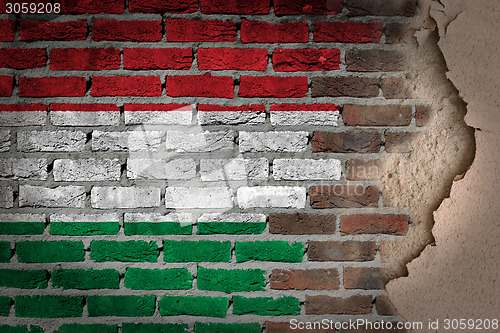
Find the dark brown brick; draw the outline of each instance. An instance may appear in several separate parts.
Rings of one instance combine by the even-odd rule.
[[[385,132],[385,148],[387,152],[392,153],[406,153],[411,152],[416,145],[418,145],[418,141],[416,139],[419,133],[403,132]]]
[[[360,16],[364,15],[375,16],[413,16],[416,11],[416,0],[401,0],[397,1],[377,0],[345,0],[344,5],[349,11],[349,15],[354,16]]]
[[[340,229],[342,235],[365,234],[381,234],[404,235],[408,232],[409,219],[409,215],[383,214],[358,214],[356,215],[345,215],[341,216]]]
[[[381,142],[380,135],[376,132],[351,132],[345,133],[323,132],[314,132],[312,140],[312,144],[313,152],[351,153],[375,153],[379,152]]]
[[[416,105],[416,112],[415,116],[416,120],[416,126],[422,127],[423,126],[427,126],[429,123],[431,116],[431,107],[422,105],[418,105],[417,107]]]
[[[394,316],[398,315],[398,313],[395,307],[392,303],[387,295],[381,295],[376,298],[375,306],[378,314],[381,315]]]
[[[353,315],[368,314],[372,312],[372,296],[367,296],[357,295],[347,298],[335,297],[325,296],[327,295],[312,296],[306,295],[305,306],[306,314],[349,314]]]
[[[312,96],[315,97],[329,96],[336,97],[346,96],[351,97],[377,97],[379,94],[379,79],[377,78],[342,77],[314,77],[312,80]]]
[[[346,179],[351,180],[364,181],[377,179],[381,171],[381,167],[380,160],[367,160],[353,159],[346,162]]]
[[[347,289],[362,289],[366,290],[377,289],[383,289],[387,281],[379,268],[353,267],[344,268],[344,287]]]
[[[402,71],[408,66],[404,56],[401,52],[394,50],[382,50],[374,49],[360,50],[355,49],[346,51],[346,62],[348,71],[362,72],[395,71]]]
[[[364,261],[369,261],[374,260],[377,249],[375,242],[368,241],[364,242],[354,241],[346,241],[342,242],[334,241],[309,241],[309,247],[307,253],[309,261],[355,261],[359,262]]]
[[[342,117],[345,125],[352,126],[407,126],[410,124],[412,116],[412,110],[410,105],[377,105],[373,106],[359,105],[345,105],[342,113]]]
[[[413,44],[417,41],[415,35],[416,29],[412,28],[410,25],[398,23],[388,23],[385,29],[386,43],[391,44]]]
[[[279,289],[284,290],[289,289],[304,290],[308,289],[315,290],[328,290],[339,289],[339,282],[338,271],[335,269],[322,269],[296,270],[276,269],[272,271],[270,282],[271,289]]]
[[[413,89],[410,87],[411,83],[410,83],[409,79],[403,78],[384,78],[381,82],[381,87],[383,95],[386,99],[410,99],[415,97]]]
[[[289,214],[281,213],[279,214],[273,214],[269,216],[269,229],[271,234],[331,234],[335,233],[336,221],[336,215],[314,215],[298,213]]]
[[[377,207],[379,198],[379,189],[375,186],[370,186],[366,187],[362,185],[334,185],[332,186],[314,186],[310,188],[310,204],[312,208],[320,209],[329,208],[352,208]]]

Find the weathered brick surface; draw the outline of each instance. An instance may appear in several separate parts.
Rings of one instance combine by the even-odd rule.
[[[119,160],[115,159],[81,159],[77,160],[63,159],[55,160],[53,164],[53,175],[55,181],[94,181],[119,180],[121,173],[121,166]]]
[[[228,1],[214,0],[203,0],[200,2],[200,6],[202,13],[211,14],[244,14],[251,15],[264,14],[268,14],[270,10],[270,0],[247,1],[235,0]]]
[[[344,123],[349,126],[406,126],[410,124],[412,115],[411,106],[403,105],[379,105],[375,106],[353,105],[344,105],[343,117]]]
[[[339,0],[333,0],[329,1],[325,0],[303,0],[290,2],[285,0],[278,0],[274,2],[274,10],[277,15],[288,15],[311,14],[339,14],[342,10],[342,2]]]
[[[380,160],[369,160],[354,159],[347,161],[346,170],[346,178],[349,180],[365,181],[368,180],[376,180],[380,176],[381,170]]]
[[[26,159],[0,158],[0,180],[18,180],[20,179],[43,180],[47,179],[47,159]]]
[[[213,76],[209,73],[203,75],[181,76],[168,76],[166,86],[166,95],[174,97],[188,97],[192,96],[199,97],[222,98],[234,98],[234,82],[232,78],[227,76]]]
[[[239,95],[241,97],[264,97],[268,98],[272,97],[281,98],[294,98],[305,97],[308,89],[307,86],[307,77],[279,77],[275,76],[261,77],[241,76]]]
[[[239,207],[243,209],[259,207],[264,208],[278,207],[283,208],[296,208],[300,209],[305,207],[306,189],[302,187],[270,186],[262,186],[258,187],[239,187],[237,193]]]
[[[309,248],[307,253],[309,260],[316,261],[370,261],[375,258],[376,250],[376,246],[375,242],[365,241],[366,242],[354,241],[313,241],[309,243]]]
[[[340,228],[341,234],[389,234],[402,236],[406,234],[408,230],[409,216],[405,215],[363,214],[357,215],[347,215],[341,216]]]
[[[307,315],[308,314],[344,314],[353,315],[368,314],[372,312],[372,296],[366,296],[358,295],[347,298],[334,297],[323,295],[317,296],[306,296],[305,305]]]
[[[379,95],[379,79],[375,78],[344,77],[314,77],[312,80],[312,96],[316,97],[327,96],[338,97],[342,96],[359,97],[359,98],[376,97]]]
[[[369,49],[365,50],[351,49],[346,51],[346,63],[348,71],[359,72],[374,72],[383,71],[387,72],[404,70],[407,66],[406,61],[403,55],[400,51],[392,50],[385,50]]]
[[[86,142],[86,134],[80,131],[70,131],[62,130],[60,131],[23,131],[17,133],[17,146],[19,151],[28,152],[60,152],[79,151],[83,150]]]
[[[112,132],[94,131],[92,134],[92,150],[97,151],[155,151],[159,149],[162,133],[159,131],[141,131],[119,132]]]
[[[19,207],[39,207],[62,208],[83,208],[85,204],[86,195],[84,186],[59,186],[55,188],[49,188],[40,186],[22,185],[19,189]]]
[[[167,208],[212,208],[210,209],[219,208],[229,208],[233,207],[233,194],[231,189],[226,187],[208,187],[204,188],[174,187],[167,187],[165,195],[165,203]]]
[[[50,70],[94,70],[92,71],[100,70],[111,70],[120,68],[120,50],[116,48],[105,48],[101,49],[95,48],[75,48],[65,49],[60,48],[50,50]]]
[[[270,284],[272,289],[287,289],[306,290],[310,289],[315,290],[324,290],[339,289],[339,281],[337,269],[322,269],[300,270],[288,270],[276,269],[272,271]]]
[[[267,158],[249,159],[238,158],[240,159],[233,159],[229,160],[223,159],[202,159],[200,162],[201,181],[207,181],[234,180],[265,180],[268,178],[269,168],[269,164]]]
[[[193,0],[185,0],[169,1],[167,2],[159,0],[131,0],[129,3],[129,8],[130,12],[135,13],[157,13],[161,14],[166,13],[188,13],[196,11],[198,7],[197,1]]]
[[[340,69],[340,51],[337,49],[278,49],[274,51],[272,60],[274,70],[279,72],[310,71],[328,71]]]
[[[209,20],[201,21],[182,19],[166,19],[166,31],[167,41],[176,42],[231,42],[235,41],[236,33],[236,24],[230,21],[216,20]]]
[[[348,10],[350,15],[357,16],[361,15],[380,16],[411,16],[415,14],[416,6],[416,0],[409,0],[393,2],[388,2],[380,0],[373,1],[371,0],[350,0],[346,2],[346,6]]]
[[[146,70],[169,69],[186,70],[191,67],[193,57],[191,49],[185,49],[170,48],[160,49],[136,48],[124,48],[123,53],[123,64],[125,69],[136,70]]]
[[[336,223],[336,215],[312,215],[300,213],[289,214],[283,213],[273,214],[269,216],[269,232],[275,234],[331,234],[335,233]]]
[[[385,132],[385,150],[390,153],[408,153],[415,149],[415,141],[419,134],[415,132]]]
[[[234,106],[225,106],[202,104],[198,104],[198,111],[197,116],[199,125],[254,125],[263,124],[266,118],[265,111],[265,107],[262,105]]]
[[[179,159],[168,161],[156,159],[127,159],[127,178],[132,179],[174,179],[185,180],[194,179],[196,172],[196,166],[193,159]]]
[[[352,267],[345,267],[344,270],[344,287],[347,289],[383,289],[385,285],[386,279],[379,268]]]
[[[92,207],[100,209],[127,208],[145,208],[158,207],[160,204],[160,189],[152,187],[93,187],[91,193],[91,201]]]
[[[0,97],[8,97],[12,95],[14,82],[12,76],[3,75],[1,76],[0,77]]]
[[[32,20],[28,21],[20,21],[20,41],[37,41],[41,40],[50,41],[61,41],[84,40],[86,39],[88,29],[87,26],[87,22],[84,20],[61,22],[39,21]]]
[[[197,51],[198,67],[201,70],[248,70],[265,71],[267,66],[268,51],[264,49],[244,49],[222,48],[202,48]]]
[[[130,125],[190,125],[192,120],[192,115],[193,109],[192,105],[186,104],[124,104],[125,124]]]
[[[60,126],[114,126],[118,125],[120,118],[120,108],[112,104],[63,104],[55,103],[50,105],[50,120],[53,125]]]
[[[308,105],[304,104],[272,104],[270,108],[270,120],[272,125],[295,126],[309,125],[322,126],[338,126],[339,112],[339,106],[332,104],[312,104]]]
[[[310,207],[319,209],[324,208],[362,208],[377,207],[379,198],[379,189],[374,186],[365,187],[361,185],[337,185],[333,186],[315,186],[310,188]]]
[[[111,20],[101,19],[93,21],[92,39],[95,41],[122,41],[145,42],[156,42],[161,40],[162,36],[161,30],[162,26],[161,21],[150,21],[138,20],[130,21],[110,19]]]
[[[312,139],[312,144],[313,152],[323,152],[346,153],[376,153],[380,151],[381,142],[380,133],[366,131],[362,132],[357,131],[355,132],[338,133],[332,132],[314,132]]]
[[[176,152],[203,152],[226,151],[234,150],[234,135],[232,131],[210,132],[195,133],[191,134],[176,130],[167,131],[166,142],[166,149],[175,151]]]
[[[36,48],[25,49],[19,48],[4,48],[0,50],[0,68],[27,69],[31,69],[46,66],[47,54],[45,50]]]
[[[305,43],[309,41],[308,30],[308,25],[306,22],[284,23],[277,24],[255,21],[251,21],[243,19],[241,25],[241,41],[244,43]]]
[[[314,42],[332,42],[355,43],[366,43],[379,42],[381,38],[383,25],[379,23],[344,22],[315,22],[314,37]]]
[[[239,137],[239,148],[241,153],[248,152],[298,152],[305,151],[307,143],[307,132],[292,132],[288,131],[278,132],[245,132],[241,131]]]
[[[48,77],[44,78],[34,77],[23,77],[19,78],[19,95],[25,97],[80,97],[85,95],[86,91],[86,81],[84,77],[78,77],[75,76],[71,77]]]
[[[275,180],[339,180],[341,175],[341,161],[333,159],[327,160],[301,159],[275,159],[273,163],[273,175]]]

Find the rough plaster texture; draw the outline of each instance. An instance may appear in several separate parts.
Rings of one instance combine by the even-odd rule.
[[[390,298],[401,315],[409,321],[435,319],[455,318],[476,319],[498,318],[500,311],[500,287],[498,262],[500,258],[500,228],[498,222],[500,207],[498,203],[499,179],[497,168],[500,152],[498,144],[500,137],[498,126],[500,122],[499,104],[500,70],[498,66],[499,29],[500,12],[496,1],[442,0],[431,4],[430,15],[436,20],[440,35],[439,44],[449,70],[446,74],[456,87],[467,106],[466,124],[475,128],[476,152],[474,162],[462,180],[453,183],[449,198],[445,199],[434,214],[435,223],[432,232],[436,243],[428,247],[408,265],[409,276],[391,281],[387,286]],[[429,332],[444,332],[442,327],[438,330],[425,330]]]

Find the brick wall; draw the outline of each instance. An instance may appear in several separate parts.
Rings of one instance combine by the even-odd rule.
[[[406,25],[417,11],[415,1],[390,2],[358,0],[234,1],[204,0],[162,1],[156,0],[63,1],[61,15],[0,15],[0,178],[0,315],[5,325],[16,326],[16,332],[118,332],[288,332],[284,323],[293,318],[310,321],[326,318],[336,321],[361,318],[389,321],[397,318],[383,290],[385,281],[378,245],[411,233],[411,212],[385,208],[377,178],[380,162],[390,154],[411,150],[408,139],[426,123],[427,107],[412,97],[405,51],[413,41]],[[10,332],[8,326],[0,326],[0,332]]]

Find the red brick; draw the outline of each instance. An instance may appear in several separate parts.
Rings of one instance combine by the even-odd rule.
[[[234,98],[234,81],[231,77],[225,76],[213,76],[209,73],[203,75],[181,76],[168,76],[167,78],[166,87],[167,95],[174,97],[197,97],[230,98]]]
[[[310,189],[310,203],[311,207],[316,209],[333,208],[357,208],[376,207],[378,206],[379,190],[376,186],[350,185],[333,185],[331,186],[312,186]]]
[[[273,54],[273,66],[275,71],[325,71],[336,70],[340,68],[340,51],[337,49],[276,49]]]
[[[241,41],[244,43],[305,43],[309,41],[309,36],[308,25],[306,22],[286,23],[274,24],[265,22],[251,21],[243,19],[241,26]]]
[[[97,14],[101,13],[114,14],[119,14],[123,13],[125,0],[61,0],[61,13],[66,14]]]
[[[291,98],[296,98],[305,97],[308,91],[308,82],[307,77],[277,77],[267,76],[261,77],[241,76],[240,80],[239,95],[241,97],[258,97]]]
[[[10,42],[14,40],[15,32],[15,22],[12,20],[0,20],[0,42]]]
[[[21,77],[19,80],[19,96],[24,97],[80,97],[85,95],[86,91],[86,81],[84,77],[47,77],[43,78],[31,77]]]
[[[198,104],[197,110],[200,111],[210,112],[211,111],[218,111],[239,112],[243,111],[256,112],[265,112],[265,107],[264,105],[260,105],[254,104],[254,105],[232,106],[213,105],[205,104]]]
[[[92,39],[95,41],[121,41],[144,42],[156,42],[162,40],[162,31],[161,33],[162,26],[161,21],[145,21],[141,20],[127,21],[118,21],[113,19],[109,20],[103,19],[94,20],[92,35]]]
[[[61,41],[82,40],[86,40],[87,36],[87,23],[84,19],[79,21],[59,22],[31,21],[21,21],[20,26],[20,41],[37,41],[41,40],[50,41]]]
[[[379,94],[379,78],[357,77],[347,77],[343,76],[341,77],[313,77],[311,90],[312,92],[312,97],[322,97],[326,96],[337,97],[342,97],[342,96],[363,98],[372,97],[377,97]]]
[[[349,0],[345,2],[345,6],[349,11],[349,15],[354,16],[368,15],[371,16],[413,16],[416,11],[416,0],[387,1],[385,0]]]
[[[420,127],[428,125],[430,121],[431,115],[431,111],[432,111],[431,107],[423,105],[417,105],[416,108],[415,119],[416,117],[416,126]]]
[[[189,104],[178,104],[174,103],[172,104],[124,104],[124,111],[180,111],[193,111],[193,106]]]
[[[372,23],[350,22],[316,22],[314,28],[313,37],[315,42],[329,42],[352,43],[372,43],[380,42],[383,27],[382,23]]]
[[[158,14],[171,13],[191,13],[197,11],[198,7],[197,0],[167,0],[169,1],[161,0],[129,0],[129,11],[132,13],[154,13]]]
[[[375,304],[376,310],[379,315],[394,316],[398,315],[398,313],[395,307],[392,303],[387,295],[381,295],[376,298],[376,300]]]
[[[160,96],[162,91],[160,78],[157,76],[138,76],[120,77],[116,76],[112,77],[94,76],[92,79],[91,96],[143,96],[145,97]]]
[[[371,180],[376,180],[379,176],[381,168],[380,160],[366,160],[355,159],[347,161],[346,172],[346,180],[364,181]]]
[[[275,289],[286,290],[290,289],[301,290],[334,290],[339,289],[339,280],[338,271],[335,269],[319,269],[299,270],[277,269],[273,269],[270,279],[270,285],[271,289]]]
[[[270,0],[201,0],[200,3],[201,12],[207,14],[242,14],[246,15],[267,14],[270,12],[270,6],[271,8]]]
[[[242,70],[265,71],[267,67],[268,51],[264,49],[243,49],[221,48],[202,48],[197,51],[198,68],[201,70]]]
[[[0,104],[0,111],[47,111],[47,106],[44,104],[38,103],[36,104],[26,104],[22,105],[16,104]]]
[[[405,70],[408,64],[404,56],[400,51],[394,50],[388,50],[369,49],[365,50],[346,50],[346,63],[348,71],[361,72],[395,71],[401,71]]]
[[[336,215],[314,215],[298,213],[289,214],[283,213],[269,215],[269,232],[272,234],[331,234],[335,233],[336,223]]]
[[[230,21],[214,20],[204,20],[200,21],[183,19],[166,19],[166,37],[168,42],[234,42],[236,37],[237,29],[235,23]]]
[[[297,0],[293,1],[287,0],[274,0],[274,11],[276,15],[291,15],[314,14],[325,14],[330,15],[337,14],[342,12],[342,0]]]
[[[337,241],[309,241],[307,253],[309,261],[354,261],[358,262],[374,260],[377,249],[375,242],[371,242],[345,241],[341,242]]]
[[[50,111],[86,111],[90,112],[99,111],[120,111],[120,109],[117,105],[113,104],[81,104],[61,103],[55,103],[50,105]]]
[[[284,103],[286,104],[272,104],[270,107],[270,111],[339,111],[340,107],[336,105],[332,104],[312,104],[308,105],[304,104],[288,104]]]
[[[123,61],[125,69],[138,70],[176,69],[177,70],[186,70],[191,68],[193,59],[192,50],[188,48],[179,49],[173,48],[160,49],[156,48],[151,49],[145,48],[123,48]]]
[[[368,296],[356,295],[348,298],[334,297],[324,295],[314,296],[306,295],[305,304],[305,310],[306,314],[347,314],[351,315],[370,314],[372,311],[372,297]]]
[[[419,144],[417,140],[419,133],[411,132],[385,132],[385,150],[389,153],[409,153]]]
[[[409,99],[414,98],[414,92],[410,85],[411,85],[409,79],[403,78],[383,78],[381,81],[381,87],[383,95],[386,99]]]
[[[383,289],[387,281],[379,268],[353,267],[344,268],[344,287],[347,289],[363,289],[367,290],[376,289]]]
[[[47,61],[47,53],[44,49],[34,48],[29,48],[25,49],[21,48],[5,48],[0,50],[0,68],[27,69],[37,68],[45,66]]]
[[[359,214],[357,215],[342,215],[340,221],[340,230],[342,235],[369,234],[386,234],[402,236],[407,233],[409,224],[409,215],[377,214]]]
[[[376,132],[349,132],[345,133],[323,132],[313,132],[312,144],[313,152],[345,153],[376,153],[380,151],[381,141],[380,135]]]
[[[50,50],[50,70],[111,70],[120,68],[120,50],[116,48],[73,48],[63,49],[59,48]]]
[[[378,105],[374,106],[358,105],[345,105],[342,115],[344,124],[348,126],[407,126],[410,124],[412,116],[412,110],[410,105]]]
[[[13,76],[0,75],[0,97],[9,97],[12,95],[13,89]]]

